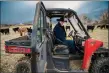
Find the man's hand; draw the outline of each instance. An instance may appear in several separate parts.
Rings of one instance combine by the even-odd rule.
[[[73,29],[68,35],[68,37],[72,36],[73,33]]]

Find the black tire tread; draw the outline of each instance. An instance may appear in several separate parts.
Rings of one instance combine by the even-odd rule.
[[[105,58],[100,58],[94,61],[91,66],[90,68],[91,68],[89,71],[89,73],[99,73],[99,69],[102,65],[106,64],[109,65],[109,57],[103,57]],[[109,72],[108,71],[108,73],[109,73]]]
[[[26,57],[24,57],[20,59],[17,63],[15,67],[15,73],[18,73],[17,69],[19,66],[20,65],[24,64],[28,66],[30,70],[30,73],[31,73],[31,65],[30,58]],[[21,73],[21,72],[20,71],[20,73]]]

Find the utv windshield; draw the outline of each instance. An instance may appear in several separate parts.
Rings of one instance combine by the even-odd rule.
[[[72,15],[69,19],[71,23],[75,29],[80,35],[81,33],[81,37],[82,35],[83,37],[87,35],[85,33],[83,29],[83,28],[80,24],[80,23],[75,15]]]

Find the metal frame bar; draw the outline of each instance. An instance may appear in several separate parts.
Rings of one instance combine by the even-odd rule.
[[[37,35],[36,32],[38,30],[36,28],[37,28],[36,26],[38,22],[37,22],[39,18],[39,13],[40,13],[40,5],[41,5],[41,2],[38,2],[36,6],[35,16],[34,16],[34,22],[33,22],[33,32],[32,32],[32,35],[33,36],[31,40],[32,41],[32,45],[31,46],[32,46],[32,53],[31,56],[33,57],[31,58],[31,71],[32,71],[32,73],[37,73],[38,72],[38,68],[37,68],[37,57],[38,57],[38,54],[36,49],[36,44],[38,43],[36,42],[37,40],[36,40],[36,35]],[[36,34],[36,35],[35,34]]]

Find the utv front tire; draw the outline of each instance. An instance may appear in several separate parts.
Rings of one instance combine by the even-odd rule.
[[[94,64],[93,62],[90,70],[89,73],[109,73],[109,58],[100,58],[96,60],[95,59]]]
[[[16,65],[15,69],[15,73],[31,73],[31,66],[29,58],[25,57],[24,59],[19,61]]]

